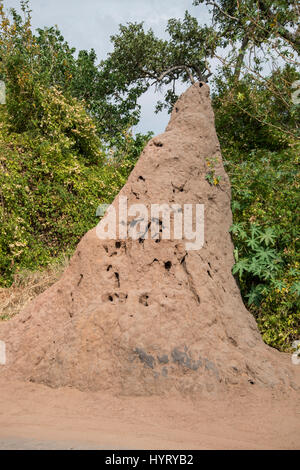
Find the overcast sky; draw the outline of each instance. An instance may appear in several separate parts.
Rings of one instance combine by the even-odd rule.
[[[208,22],[209,18],[207,8],[203,5],[196,7],[192,7],[192,0],[30,0],[33,28],[57,25],[70,45],[78,50],[94,48],[99,60],[105,58],[106,54],[111,51],[110,36],[116,33],[119,25],[131,21],[144,21],[146,29],[150,27],[161,37],[165,36],[164,32],[168,18],[183,18],[186,9],[202,23]],[[168,115],[164,113],[154,114],[155,103],[160,96],[151,89],[140,100],[142,107],[142,118],[137,131],[144,132],[151,130],[157,134],[163,131],[168,121]],[[4,0],[4,6],[8,9],[12,7],[19,9],[20,0]],[[181,86],[180,91],[185,90]]]

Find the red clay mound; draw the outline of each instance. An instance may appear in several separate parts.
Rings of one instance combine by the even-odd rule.
[[[143,152],[127,183],[113,203],[114,208],[118,206],[120,196],[128,196],[128,206],[134,203],[144,204],[149,208],[151,204],[205,204],[205,242],[202,249],[187,251],[186,240],[145,239],[99,240],[95,228],[84,236],[61,280],[37,298],[19,315],[9,322],[0,324],[0,339],[6,343],[6,365],[0,366],[0,374],[7,374],[56,387],[67,385],[89,390],[107,390],[115,393],[140,394],[168,393],[175,390],[184,393],[212,393],[243,385],[251,387],[263,386],[285,391],[299,386],[299,368],[292,365],[289,356],[275,351],[263,343],[254,320],[243,304],[238,287],[231,273],[233,262],[233,247],[228,230],[232,222],[230,203],[230,184],[223,167],[207,85],[195,84],[184,93],[175,106],[166,132],[152,139]],[[212,185],[205,178],[213,166],[221,184]]]

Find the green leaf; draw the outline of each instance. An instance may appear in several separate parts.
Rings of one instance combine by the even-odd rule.
[[[261,233],[258,238],[259,238],[260,241],[265,243],[266,246],[270,245],[268,244],[274,245],[276,238],[276,234],[274,229],[269,227],[269,228],[266,229],[265,232]]]
[[[240,260],[233,266],[233,271],[232,269],[233,274],[237,274],[238,273],[240,278],[242,277],[243,273],[248,271],[249,269],[249,263],[248,259],[245,258]]]

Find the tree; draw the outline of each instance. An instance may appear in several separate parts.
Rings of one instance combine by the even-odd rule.
[[[127,101],[128,95],[133,102],[151,86],[159,86],[166,85],[168,89],[165,96],[166,104],[160,103],[158,109],[172,105],[177,97],[175,91],[175,84],[178,79],[186,82],[207,81],[211,74],[208,59],[212,58],[220,41],[212,27],[201,27],[195,19],[187,11],[183,21],[170,19],[166,30],[170,36],[168,41],[156,38],[152,30],[144,31],[143,23],[129,23],[125,26],[120,24],[120,34],[111,37],[114,49],[107,59],[101,63],[101,67],[108,79],[115,76],[119,77],[116,91],[123,95]],[[113,78],[111,86],[116,84]]]
[[[107,143],[118,134],[120,142],[125,132],[139,121],[139,107],[134,93],[129,92],[125,101],[121,95],[120,88],[120,78],[118,74],[112,74],[108,76],[106,70],[99,68],[95,51],[80,50],[76,58],[76,48],[71,48],[65,40],[57,27],[40,29],[34,34],[31,28],[31,12],[28,0],[22,0],[21,5],[22,16],[14,9],[10,9],[11,19],[5,13],[3,1],[0,1],[1,32],[0,39],[0,76],[6,83],[10,113],[16,130],[21,131],[32,122],[31,115],[36,113],[33,104],[38,97],[34,92],[40,83],[46,88],[52,86],[62,91],[64,95],[76,98],[80,101],[84,101],[86,109],[95,120],[99,136]],[[21,105],[19,99],[23,100]]]
[[[183,20],[169,19],[166,31],[169,36],[168,40],[157,39],[152,30],[145,32],[143,24],[130,23],[125,26],[121,25],[119,34],[111,37],[115,49],[101,65],[107,76],[121,76],[119,89],[127,98],[127,93],[136,99],[152,85],[166,86],[165,102],[158,105],[158,109],[165,107],[171,108],[176,98],[175,87],[176,81],[190,82],[214,80],[211,72],[213,60],[219,59],[219,76],[227,83],[229,88],[234,90],[241,76],[250,73],[258,82],[264,82],[266,65],[279,70],[281,65],[288,64],[295,68],[299,63],[299,32],[298,21],[299,7],[296,0],[287,2],[280,0],[273,2],[267,0],[263,1],[249,0],[242,2],[234,0],[219,0],[215,2],[207,0],[195,0],[194,5],[205,3],[211,10],[211,25],[201,25],[187,11]],[[266,85],[272,89],[274,96],[281,96],[280,89],[270,82]],[[291,88],[292,83],[286,83],[286,89]]]
[[[128,128],[131,116],[120,115],[117,123],[117,106],[111,105],[111,113],[102,122],[98,120],[102,102],[110,109],[97,86],[100,74],[95,64],[96,57],[94,52],[81,51],[77,57],[56,28],[43,29],[35,36],[31,30],[29,2],[22,2],[23,19],[14,9],[10,18],[5,15],[2,1],[0,7],[0,77],[5,80],[7,92],[6,106],[0,106],[0,286],[8,286],[19,269],[38,269],[65,254],[70,254],[82,236],[97,223],[96,210],[99,203],[110,203],[124,184],[149,136],[138,135],[133,137]],[[106,128],[115,115],[114,133],[109,134]]]

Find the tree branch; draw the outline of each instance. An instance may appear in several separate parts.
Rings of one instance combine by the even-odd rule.
[[[216,2],[212,1],[206,1],[207,5],[210,5],[216,8],[224,15],[231,19],[236,20],[234,21],[239,21],[239,18],[237,17],[232,16],[226,11],[221,8]]]
[[[165,71],[158,77],[157,81],[162,81],[165,77],[165,76],[174,71],[180,69],[186,70],[193,85],[195,82],[194,78],[192,75],[190,70],[188,66],[184,65],[179,65],[171,67]]]
[[[274,15],[266,4],[264,0],[258,0],[258,4],[261,10],[268,18],[268,19],[278,23],[279,28],[278,31],[278,35],[289,42],[290,44],[296,48],[297,52],[300,46],[300,38],[298,33],[299,27],[296,33],[294,34],[286,29],[283,25],[277,22],[277,20],[276,15]]]
[[[249,43],[249,36],[245,36],[242,42],[241,48],[240,48],[238,56],[236,62],[234,73],[234,79],[235,83],[237,83],[239,79],[244,59],[247,49],[247,47]]]

